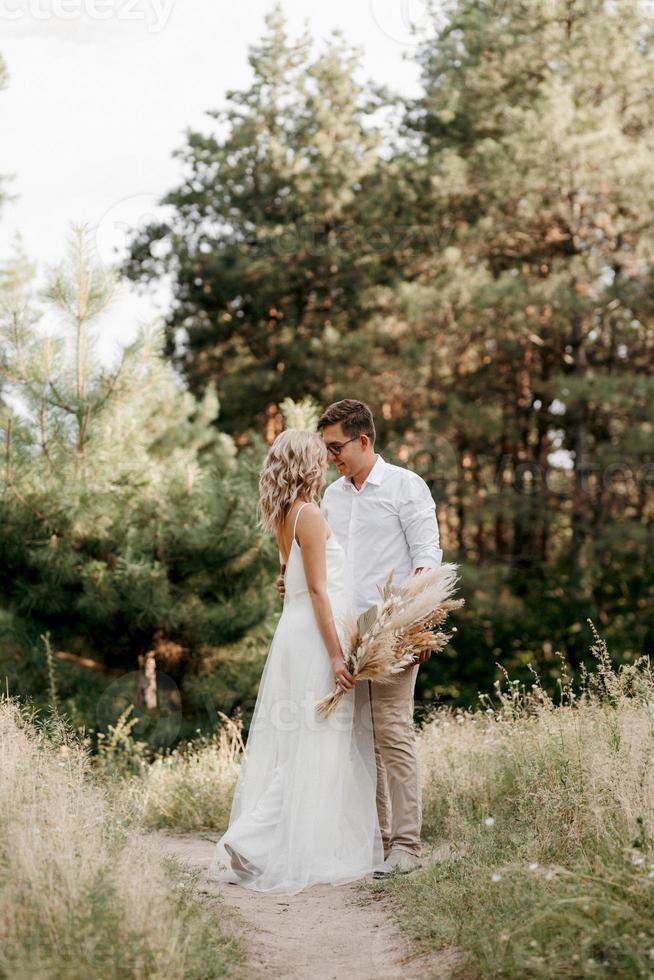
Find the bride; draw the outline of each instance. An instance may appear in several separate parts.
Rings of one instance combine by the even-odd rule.
[[[327,463],[326,448],[319,434],[289,428],[278,436],[270,448],[259,480],[261,525],[276,534],[281,559],[286,565],[284,606],[266,660],[233,801],[228,829],[216,845],[208,876],[270,894],[292,895],[316,883],[340,884],[361,878],[383,862],[384,854],[376,807],[376,768],[367,684],[356,684],[344,661],[345,619],[351,611],[346,557],[315,501],[326,481]],[[315,712],[314,704],[337,684],[349,693],[326,721]]]

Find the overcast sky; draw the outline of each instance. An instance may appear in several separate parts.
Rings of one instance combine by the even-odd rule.
[[[12,255],[15,234],[20,233],[28,256],[38,264],[40,282],[46,265],[61,260],[72,223],[86,222],[92,229],[100,260],[114,261],[114,248],[124,245],[125,229],[155,213],[155,201],[178,182],[181,169],[170,153],[182,144],[185,126],[207,127],[206,110],[223,107],[227,89],[249,85],[248,46],[260,40],[272,1],[244,0],[227,4],[218,0],[0,0],[0,50],[9,71],[9,87],[0,93],[0,174],[15,174],[6,190],[17,197],[0,211],[0,262]],[[414,0],[338,0],[312,5],[301,0],[283,0],[290,33],[296,37],[307,20],[313,38],[326,37],[332,29],[341,28],[351,42],[362,47],[365,74],[410,95],[417,90],[417,68],[403,57],[415,44],[409,25],[426,21],[425,3]],[[125,286],[120,300],[99,324],[102,360],[112,361],[120,345],[131,338],[138,323],[154,316],[164,296],[136,297],[135,289]]]

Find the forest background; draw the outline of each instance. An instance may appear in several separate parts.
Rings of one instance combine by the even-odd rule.
[[[0,674],[9,692],[46,704],[53,690],[75,723],[106,729],[130,703],[139,707],[139,733],[155,746],[169,745],[239,709],[247,721],[280,605],[274,586],[277,549],[256,526],[256,478],[268,445],[284,425],[312,425],[320,408],[341,397],[360,397],[374,410],[381,455],[421,474],[435,496],[444,560],[460,564],[459,594],[466,598],[452,643],[418,673],[417,718],[436,703],[470,705],[504,670],[528,683],[535,669],[546,689],[556,692],[562,652],[577,670],[587,663],[591,617],[619,662],[630,663],[653,648],[654,381],[654,71],[651,9],[635,0],[553,0],[544,4],[450,0],[412,52],[421,68],[421,95],[410,102],[359,75],[357,54],[338,33],[318,46],[308,35],[290,38],[279,6],[270,10],[263,39],[250,49],[251,86],[230,92],[227,111],[209,110],[206,130],[189,130],[178,151],[180,179],[161,202],[166,217],[134,230],[128,259],[117,268],[99,260],[87,229],[76,228],[45,290],[36,291],[30,258],[18,250],[0,269]],[[93,343],[122,276],[148,289],[170,282],[173,301],[164,322],[143,329],[111,371],[101,366]],[[61,332],[44,335],[39,324],[45,310],[57,313]]]

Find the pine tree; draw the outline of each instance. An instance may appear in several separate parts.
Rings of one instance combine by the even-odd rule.
[[[381,136],[370,119],[380,99],[355,80],[359,57],[337,34],[315,58],[306,34],[295,42],[288,39],[279,5],[266,19],[267,35],[248,55],[254,79],[248,90],[228,92],[230,107],[208,113],[216,122],[215,134],[187,133],[187,146],[177,152],[189,174],[184,183],[161,202],[173,207],[174,218],[135,234],[126,271],[131,278],[147,281],[164,273],[172,276],[175,299],[167,324],[169,351],[196,393],[214,380],[223,404],[222,422],[228,432],[239,433],[254,425],[272,437],[282,426],[278,403],[285,397],[330,399],[343,375],[342,339],[360,325],[365,284],[374,280],[375,250],[366,239],[365,188],[373,179]]]
[[[196,672],[214,647],[237,640],[263,619],[276,597],[262,585],[270,582],[274,563],[270,545],[255,526],[256,483],[261,445],[238,457],[233,440],[216,427],[219,403],[211,386],[199,402],[182,387],[162,353],[163,333],[156,325],[145,326],[114,368],[99,368],[94,346],[99,317],[110,303],[116,286],[115,273],[95,264],[84,228],[76,230],[67,259],[51,273],[44,296],[67,329],[59,336],[44,336],[37,328],[39,318],[30,289],[15,267],[4,270],[0,370],[20,407],[2,418],[2,466],[0,477],[0,594],[33,637],[49,629],[56,644],[93,657],[108,667],[133,667],[147,654],[155,655],[159,668],[171,672],[181,683],[188,672]]]
[[[459,549],[481,565],[500,559],[479,594],[488,596],[488,627],[495,650],[509,655],[503,634],[521,659],[537,659],[540,645],[560,636],[575,649],[574,629],[587,609],[615,630],[614,647],[628,654],[642,653],[653,640],[654,621],[639,614],[628,596],[651,602],[652,584],[645,570],[652,544],[651,433],[653,400],[654,173],[651,150],[654,127],[653,21],[650,10],[633,0],[610,5],[599,0],[555,0],[543,5],[511,0],[450,0],[442,12],[446,24],[418,48],[425,92],[406,113],[404,137],[411,143],[415,168],[400,154],[397,161],[414,179],[419,206],[439,248],[410,255],[405,280],[387,300],[387,319],[405,330],[407,345],[394,364],[401,373],[391,417],[418,420],[403,440],[415,460],[430,456],[430,431],[442,436],[458,465],[445,477],[449,519]],[[495,620],[501,583],[508,587],[506,613],[521,624],[521,632]]]

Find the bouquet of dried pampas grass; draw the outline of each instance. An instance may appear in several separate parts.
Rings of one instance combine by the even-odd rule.
[[[356,680],[372,680],[382,683],[390,683],[396,674],[415,663],[418,654],[427,650],[434,652],[442,650],[456,630],[446,633],[440,628],[451,611],[464,605],[465,600],[451,598],[457,579],[458,564],[446,563],[413,575],[398,587],[392,587],[392,572],[381,591],[382,604],[371,627],[362,633],[357,620],[354,616],[345,623],[348,650],[345,654],[346,665]],[[328,718],[347,692],[337,688],[315,704],[316,710],[324,718]]]

